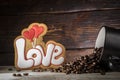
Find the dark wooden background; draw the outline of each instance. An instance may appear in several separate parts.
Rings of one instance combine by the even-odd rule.
[[[63,44],[66,48],[66,53],[67,61],[69,61],[78,56],[92,53],[95,43],[96,38],[99,30],[102,26],[107,26],[116,28],[120,28],[120,0],[0,0],[0,66],[13,65],[14,65],[14,50],[13,43],[15,38],[21,34],[21,30],[28,27],[31,23],[35,22],[44,23],[48,25],[48,30],[47,34],[44,38],[45,42],[51,39]]]

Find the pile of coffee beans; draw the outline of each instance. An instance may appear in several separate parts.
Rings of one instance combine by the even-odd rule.
[[[101,69],[104,69],[100,67],[99,61],[101,56],[101,53],[103,49],[102,47],[100,48],[95,48],[92,54],[84,56],[80,56],[73,60],[73,61],[65,63],[63,65],[56,69],[43,69],[39,68],[32,70],[35,72],[52,71],[50,72],[62,72],[68,74],[74,74],[89,73],[101,73],[103,76],[105,73],[105,71]]]
[[[30,74],[28,73],[22,73],[24,74],[20,73],[13,73],[13,76],[17,77],[28,76]]]

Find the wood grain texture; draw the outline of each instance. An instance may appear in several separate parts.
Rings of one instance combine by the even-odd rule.
[[[48,28],[48,32],[44,38],[45,43],[49,40],[53,40],[62,44],[66,47],[67,52],[66,53],[67,61],[69,61],[78,56],[82,54],[90,54],[92,49],[94,48],[96,38],[99,31],[102,26],[107,26],[116,28],[120,29],[120,1],[118,0],[50,0],[52,1],[46,0],[24,0],[26,1],[18,0],[12,0],[14,1],[6,0],[0,0],[0,64],[5,65],[13,65],[14,51],[13,43],[15,38],[20,35],[21,35],[21,31],[25,28],[27,28],[31,23],[36,22],[43,23],[47,24]],[[2,62],[5,60],[5,63]]]
[[[27,28],[32,22],[36,22],[45,23],[48,25],[48,31],[45,37],[44,36],[44,41],[46,42],[49,40],[54,40],[63,44],[66,48],[66,49],[70,49],[87,48],[93,48],[94,46],[97,35],[100,28],[105,25],[108,26],[118,28],[120,28],[120,10],[112,10],[108,11],[98,11],[84,12],[65,14],[51,14],[33,15],[15,16],[0,16],[0,18],[2,21],[0,23],[1,28],[0,31],[0,44],[3,44],[4,42],[4,45],[0,46],[0,52],[10,52],[12,53],[14,51],[13,46],[13,42],[16,36],[22,35],[21,34],[22,29]]]
[[[103,10],[119,9],[120,7],[120,1],[118,0],[50,0],[52,1],[46,0],[23,0],[25,1],[21,0],[16,0],[18,1],[14,0],[10,1],[11,0],[0,0],[0,10],[3,10],[0,13],[2,15],[14,15],[18,14],[16,15],[25,14],[39,14],[43,13],[41,14],[46,13],[67,13],[72,12],[87,11]]]

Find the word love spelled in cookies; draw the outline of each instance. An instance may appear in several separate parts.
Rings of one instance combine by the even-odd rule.
[[[45,24],[41,23],[33,23],[27,28],[22,30],[21,35],[17,37],[14,41],[15,57],[15,67],[18,69],[32,69],[37,67],[46,68],[57,68],[63,64],[65,60],[65,49],[63,45],[52,40],[51,40],[46,43],[44,43],[43,38],[44,34],[45,35],[47,31],[47,26]]]

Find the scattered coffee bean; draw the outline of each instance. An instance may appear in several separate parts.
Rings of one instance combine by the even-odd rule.
[[[8,68],[8,71],[12,71],[13,69],[12,68]]]
[[[28,76],[30,74],[28,73],[23,73],[24,76]]]
[[[13,75],[14,76],[16,76],[15,72]]]
[[[19,73],[15,75],[18,77],[22,77],[23,76]]]
[[[89,73],[101,73],[101,75],[105,74],[105,70],[104,72],[101,72],[99,62],[102,50],[103,50],[102,46],[101,48],[95,48],[92,54],[78,57],[74,59],[74,60],[63,64],[63,65],[56,69],[50,68],[52,69],[47,69],[37,68],[32,71],[37,72],[42,72],[46,71],[57,72],[62,72],[68,74],[74,74]]]

